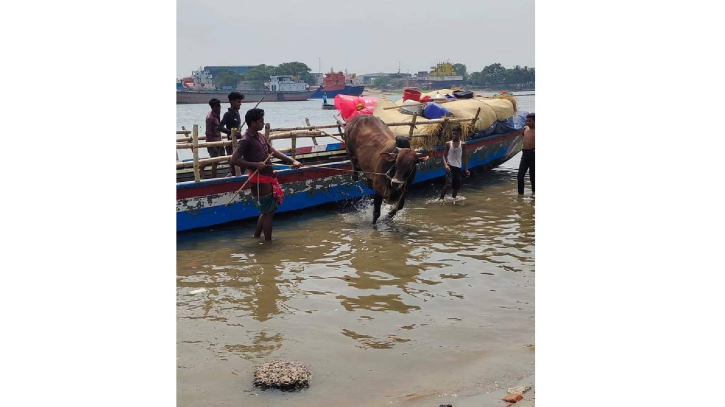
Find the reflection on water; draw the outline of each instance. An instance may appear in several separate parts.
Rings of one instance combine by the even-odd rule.
[[[516,172],[519,156],[500,168],[465,180],[461,193],[466,201],[440,203],[436,199],[442,186],[440,182],[416,188],[394,220],[371,226],[372,208],[370,200],[330,205],[294,214],[279,214],[275,219],[275,241],[265,242],[251,237],[255,222],[245,221],[201,231],[177,235],[177,381],[179,406],[246,405],[378,405],[392,403],[407,405],[433,405],[429,397],[452,392],[481,391],[481,383],[510,383],[533,372],[534,322],[534,287],[535,201],[527,195],[521,199],[516,192]],[[298,393],[260,392],[251,386],[253,366],[274,358],[296,359],[310,365],[314,374],[310,388]],[[201,287],[205,292],[190,294]],[[405,397],[413,393],[427,396]]]

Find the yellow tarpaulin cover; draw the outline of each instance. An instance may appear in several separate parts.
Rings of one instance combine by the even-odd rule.
[[[471,99],[460,99],[440,104],[445,108],[452,113],[454,118],[474,118],[478,108],[482,108],[475,126],[476,131],[489,128],[496,120],[504,120],[514,116],[514,107],[510,100],[489,98],[476,97]],[[403,113],[398,109],[385,110],[384,108],[388,107],[401,106],[403,102],[402,99],[395,104],[386,97],[381,97],[372,115],[381,118],[385,123],[412,121],[412,115]],[[407,135],[409,132],[409,127],[401,126],[395,126],[391,129],[397,135]],[[418,123],[424,127],[429,120],[419,115],[416,120],[416,126],[420,127]],[[435,96],[436,90],[422,95],[423,96]],[[441,94],[450,93],[450,90],[445,89],[437,91]]]

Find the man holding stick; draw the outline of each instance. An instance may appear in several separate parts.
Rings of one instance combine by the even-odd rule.
[[[231,131],[234,128],[240,129],[241,125],[241,119],[239,111],[245,95],[235,91],[229,94],[228,97],[230,107],[223,117],[218,126],[218,130],[226,134],[229,141],[232,136]],[[234,152],[232,146],[226,146],[226,155],[230,155]],[[230,175],[234,176],[235,172],[233,166],[230,165]],[[238,132],[236,138],[240,138]]]
[[[264,110],[255,108],[248,110],[244,118],[248,128],[242,137],[237,148],[233,153],[229,163],[249,170],[249,181],[252,195],[256,201],[260,214],[255,232],[253,237],[260,237],[263,231],[267,241],[271,240],[272,234],[272,222],[274,214],[278,206],[282,201],[283,192],[277,180],[272,166],[269,162],[270,157],[274,157],[291,164],[292,168],[298,168],[302,165],[296,160],[283,154],[274,148],[268,140],[259,132],[265,127]]]

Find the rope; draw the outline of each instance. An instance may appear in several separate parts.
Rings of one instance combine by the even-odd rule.
[[[252,177],[258,173],[259,169],[257,169],[252,175],[248,177],[247,181],[238,189],[229,201],[225,206],[225,207],[232,203],[236,197],[237,197],[244,187],[248,184]],[[273,157],[273,154],[269,154],[267,158],[265,159],[264,163],[266,164],[269,159]],[[257,186],[259,189],[259,185],[257,182]],[[258,190],[258,194],[259,196],[259,192]]]

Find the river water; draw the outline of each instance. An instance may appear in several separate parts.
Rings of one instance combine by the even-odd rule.
[[[464,398],[534,380],[534,296],[535,200],[531,198],[528,179],[523,199],[516,194],[516,176],[520,154],[498,168],[464,180],[460,195],[467,199],[456,202],[437,203],[442,181],[412,191],[405,208],[393,220],[373,226],[371,200],[330,205],[276,217],[272,243],[252,238],[254,222],[246,221],[177,235],[177,397],[179,406],[306,406],[455,405]],[[310,388],[295,392],[261,391],[252,385],[254,366],[276,358],[296,360],[308,364],[313,373]],[[261,104],[272,127],[303,126],[305,116],[314,124],[331,124],[335,111],[322,111],[318,101]],[[178,105],[177,129],[197,123],[203,128],[207,105]],[[534,96],[519,97],[519,110],[534,111]],[[243,112],[253,105],[243,104]]]

